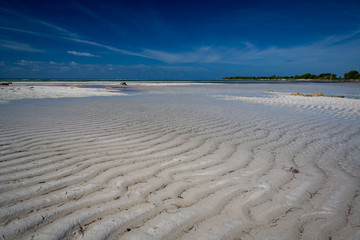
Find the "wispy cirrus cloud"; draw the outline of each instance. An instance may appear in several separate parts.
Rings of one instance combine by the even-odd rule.
[[[42,33],[29,30],[17,28],[12,27],[0,26],[0,29],[14,32],[23,33],[31,35],[40,36],[48,37],[51,35],[47,34]]]
[[[16,42],[15,41],[1,40],[0,41],[0,48],[4,48],[18,51],[33,52],[43,52],[43,50],[37,49],[30,46],[29,44]]]
[[[215,63],[241,65],[255,65],[259,66],[268,65],[273,65],[284,62],[293,63],[303,62],[310,64],[319,61],[330,61],[335,58],[346,58],[345,55],[352,55],[354,60],[355,52],[359,53],[360,29],[347,34],[330,36],[316,42],[300,45],[288,47],[270,46],[266,48],[260,48],[249,41],[245,41],[239,46],[228,47],[218,46],[203,46],[195,48],[189,51],[178,52],[144,48],[142,51],[132,51],[78,37],[78,34],[48,24],[58,31],[59,34],[51,34],[29,30],[6,27],[0,26],[0,29],[19,32],[62,41],[68,41],[88,46],[101,48],[116,53],[155,60],[169,64],[190,63],[197,63],[201,64],[208,63]],[[34,51],[40,50],[33,48],[29,45],[6,42],[0,42],[0,46],[15,49],[13,50]],[[77,56],[96,57],[97,55],[85,52],[71,51],[67,53]]]
[[[148,56],[141,53],[127,50],[104,44],[78,37],[76,33],[72,34],[65,35],[61,34],[54,34],[39,32],[31,30],[8,27],[0,26],[0,30],[1,29],[14,32],[22,33],[45,38],[50,39],[54,39],[60,41],[65,41],[70,42],[79,43],[83,45],[99,47],[107,50],[125,55],[137,56],[140,57],[149,58]],[[73,36],[76,35],[76,37]]]
[[[176,46],[167,46],[167,49],[161,49],[144,48],[139,50],[125,49],[119,47],[83,37],[79,34],[68,30],[55,24],[32,17],[27,17],[23,15],[9,10],[7,13],[14,16],[25,18],[32,23],[41,26],[40,31],[33,27],[29,28],[8,25],[0,26],[0,29],[20,33],[33,35],[39,37],[50,39],[54,39],[58,41],[75,43],[92,49],[86,52],[74,51],[67,51],[67,53],[75,56],[92,57],[100,57],[90,52],[95,52],[97,48],[124,55],[135,56],[142,58],[151,59],[171,65],[182,64],[209,64],[213,63],[261,67],[266,66],[274,66],[282,64],[285,67],[292,66],[295,68],[296,63],[301,63],[305,66],[310,66],[314,63],[324,62],[328,63],[331,62],[334,66],[339,60],[351,62],[359,61],[360,49],[360,29],[346,34],[329,36],[315,42],[300,45],[290,46],[277,46],[259,47],[254,43],[245,40],[240,44],[236,46],[204,46],[200,45],[182,51],[170,50],[169,49],[176,49]],[[0,43],[0,47],[21,51],[40,51],[30,45],[4,41]],[[105,19],[78,3],[78,7],[84,12],[96,19],[106,21]],[[329,68],[332,64],[328,64]]]
[[[360,29],[347,34],[330,36],[316,42],[306,44],[287,47],[271,46],[265,48],[261,48],[248,41],[244,41],[241,46],[203,46],[195,48],[189,51],[176,52],[145,48],[141,51],[133,51],[122,49],[116,47],[78,38],[71,38],[71,41],[106,49],[110,51],[126,55],[136,56],[159,61],[169,64],[190,63],[196,63],[200,64],[213,63],[241,65],[274,65],[278,63],[289,62],[297,63],[301,62],[310,64],[319,61],[329,62],[336,59],[347,58],[355,59],[357,54],[360,53]]]
[[[68,62],[42,61],[19,60],[15,62],[0,62],[0,75],[8,77],[37,77],[52,78],[56,74],[55,76],[67,78],[76,76],[80,78],[128,78],[158,78],[160,77],[170,79],[178,77],[186,78],[188,73],[197,73],[208,71],[204,67],[180,66],[152,66],[141,64],[128,65],[112,64],[89,64],[79,63],[74,61]]]
[[[113,31],[120,32],[119,30],[119,26],[115,25],[113,22],[109,21],[100,15],[91,10],[83,5],[76,1],[73,1],[72,4],[77,7],[80,11],[86,14],[92,18],[99,22],[101,22],[109,26],[110,26]]]
[[[26,23],[30,23],[30,25],[37,24],[35,25],[46,27],[46,31],[55,32],[59,34],[67,36],[78,37],[78,34],[72,32],[62,27],[47,21],[42,20],[35,17],[29,16],[6,8],[0,7],[1,12],[9,14],[10,18],[16,17],[14,18],[25,20],[24,22]],[[8,30],[12,30],[26,32],[33,34],[37,34],[36,32],[25,30],[27,29],[18,29],[9,27]],[[12,22],[9,18],[7,22]],[[3,27],[4,30],[7,27]]]
[[[147,57],[143,55],[143,54],[132,51],[127,50],[118,48],[113,46],[107,45],[100,43],[84,39],[76,38],[66,38],[67,40],[83,44],[97,47],[109,50],[113,52],[120,53],[120,54],[136,56],[143,57]]]
[[[203,47],[196,48],[192,51],[177,53],[158,50],[144,49],[141,55],[144,57],[161,61],[168,63],[191,63],[195,62],[202,63],[209,63],[216,62],[220,60],[220,57],[218,53],[212,48],[208,46],[201,46]]]
[[[195,51],[191,51],[179,53],[170,52],[152,49],[144,49],[141,51],[133,51],[90,40],[82,37],[77,34],[55,24],[32,17],[29,17],[7,9],[0,9],[18,17],[24,18],[33,23],[46,27],[50,31],[36,31],[32,29],[11,27],[12,26],[0,26],[0,29],[46,38],[61,41],[73,42],[79,44],[106,49],[106,50],[124,55],[134,56],[161,61],[172,64],[174,63],[213,62],[218,59],[217,55],[211,54],[206,54],[208,47],[200,47],[195,49]],[[96,19],[106,21],[90,10],[78,3],[77,2],[77,7],[91,16]],[[77,56],[95,57],[96,55],[95,55],[73,51],[67,53]],[[115,26],[110,23],[108,24],[111,25],[115,28]]]
[[[285,62],[293,63],[322,61],[327,62],[341,58],[354,58],[360,51],[360,29],[347,34],[330,36],[315,42],[306,44],[287,47],[271,46],[265,48],[261,48],[248,41],[244,41],[241,45],[233,47],[215,46],[205,46],[196,48],[192,51],[184,52],[171,52],[158,50],[144,49],[141,55],[148,58],[157,60],[172,64],[181,63],[218,63],[240,65],[272,65]]]
[[[95,55],[91,53],[83,52],[71,51],[67,51],[67,53],[75,56],[79,56],[90,57],[100,57],[99,55]]]

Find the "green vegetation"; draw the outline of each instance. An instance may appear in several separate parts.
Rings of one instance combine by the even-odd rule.
[[[347,73],[344,74],[344,79],[350,80],[351,79],[360,79],[360,75],[358,71],[353,71],[355,70],[351,71]]]
[[[344,78],[339,77],[338,78],[336,74],[328,73],[322,73],[318,75],[314,75],[310,73],[302,74],[304,75],[286,76],[274,76],[276,75],[271,76],[249,77],[242,76],[226,77],[222,79],[225,80],[283,80],[281,79],[289,80],[306,80],[327,81],[360,81],[360,75],[356,70],[355,72],[354,70],[344,74]]]

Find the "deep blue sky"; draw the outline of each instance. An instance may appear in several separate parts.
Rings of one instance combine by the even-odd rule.
[[[351,70],[360,70],[360,0],[299,1],[281,0],[277,1],[265,0],[238,1],[234,0],[180,1],[128,0],[76,1],[0,0],[0,77],[39,78],[113,78],[184,79],[217,79],[227,76],[291,75],[309,73],[316,74],[330,72],[340,76]]]

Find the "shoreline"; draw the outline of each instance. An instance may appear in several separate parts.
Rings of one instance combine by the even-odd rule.
[[[82,79],[60,78],[56,79],[52,78],[0,78],[0,82],[48,82],[96,82],[122,82],[126,81],[133,82],[224,82],[228,81],[233,82],[242,82],[251,81],[258,82],[262,81],[267,82],[312,82],[317,83],[321,82],[328,83],[334,83],[338,82],[345,83],[347,82],[352,83],[356,83],[360,82],[360,79],[345,80],[343,79],[331,80],[309,79],[280,79],[282,78],[276,79],[251,79],[253,78],[245,79],[232,79],[228,78],[218,79],[104,79],[100,78],[96,79]]]
[[[289,81],[270,82],[266,81],[245,81],[233,82],[209,81],[205,82],[183,81],[132,81],[128,82],[120,81],[85,81],[81,82],[71,81],[67,82],[61,81],[46,81],[44,82],[14,82],[13,84],[0,86],[0,103],[4,103],[13,100],[18,100],[30,98],[51,98],[103,96],[131,96],[135,94],[162,93],[162,92],[191,94],[192,91],[196,91],[200,94],[212,94],[216,95],[220,90],[222,94],[231,93],[237,95],[244,91],[245,96],[256,96],[271,97],[300,92],[323,92],[327,96],[340,96],[346,98],[355,99],[360,98],[360,85],[355,83],[295,82]],[[338,88],[348,88],[345,92],[337,93]],[[247,92],[246,88],[252,90]]]

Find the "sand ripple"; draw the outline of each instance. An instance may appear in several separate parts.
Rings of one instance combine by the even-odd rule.
[[[31,112],[21,111],[21,105],[3,106],[9,116],[0,118],[0,217],[1,221],[0,236],[5,239],[266,239],[356,239],[359,235],[360,217],[359,176],[360,128],[357,120],[350,118],[343,123],[327,114],[322,115],[298,114],[289,109],[284,112],[272,108],[268,111],[253,111],[252,106],[242,103],[229,104],[225,101],[210,100],[211,104],[199,98],[184,99],[167,103],[166,97],[159,96],[107,100],[72,101],[71,106],[61,100],[33,106]],[[358,109],[351,110],[345,108],[346,115],[358,115]]]

